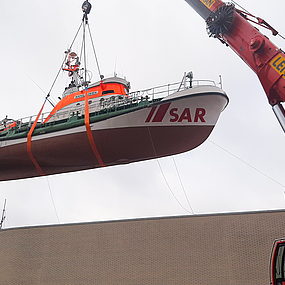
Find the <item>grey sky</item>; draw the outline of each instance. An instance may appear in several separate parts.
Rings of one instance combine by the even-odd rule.
[[[218,212],[260,210],[285,208],[284,194],[285,178],[284,172],[285,142],[284,135],[269,105],[265,94],[256,76],[236,54],[217,40],[208,38],[204,22],[184,0],[106,0],[102,1],[91,1],[93,8],[90,15],[90,24],[102,72],[107,76],[116,72],[125,76],[131,82],[132,90],[142,89],[179,81],[185,71],[193,71],[195,79],[212,79],[218,82],[220,73],[223,79],[223,87],[230,99],[230,104],[222,114],[209,140],[193,151],[173,157],[162,158],[159,162],[171,190],[167,186],[157,160],[48,177],[0,183],[0,208],[7,198],[7,217],[5,227],[58,223],[56,212],[61,223],[189,214],[176,202],[171,191],[185,208],[190,210],[181,185],[180,178],[195,214]],[[45,96],[36,84],[48,92],[63,59],[63,52],[70,44],[79,26],[82,17],[80,0],[37,0],[16,1],[0,0],[0,28],[2,64],[0,81],[2,85],[0,111],[0,117],[7,115],[16,119],[38,113]],[[285,34],[283,19],[284,3],[276,0],[268,1],[239,0],[239,4],[254,14],[264,19],[281,33]],[[51,93],[54,98],[59,97],[67,81],[65,75],[61,73],[59,82]],[[278,47],[285,48],[285,41],[278,37],[272,37],[270,33],[261,29]],[[93,72],[93,82],[99,79],[90,51],[90,68]],[[74,50],[79,49],[80,45],[76,44]]]

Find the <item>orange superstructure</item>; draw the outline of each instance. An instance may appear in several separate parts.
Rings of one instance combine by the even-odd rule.
[[[113,97],[114,100],[118,96],[128,96],[129,91],[130,87],[130,83],[124,79],[116,77],[105,79],[103,75],[101,75],[101,80],[93,84],[89,85],[91,82],[86,80],[87,74],[86,68],[80,69],[80,59],[76,53],[70,50],[69,50],[66,57],[67,59],[64,66],[62,70],[68,72],[68,76],[71,78],[71,82],[65,89],[62,95],[61,101],[56,105],[44,122],[45,123],[49,122],[53,116],[63,110],[66,112],[66,109],[71,109],[72,112],[77,112],[80,108],[80,102],[85,102],[85,95],[87,95],[89,104],[94,103],[94,99],[98,98],[97,103],[101,98],[103,103],[104,99],[106,99],[101,97]]]
[[[117,77],[112,77],[101,81],[91,85],[87,90],[87,94],[90,106],[93,103],[103,101],[108,98],[113,97],[113,99],[120,96],[128,97],[130,86],[129,82],[121,78]],[[54,108],[49,115],[45,121],[45,123],[49,121],[55,114],[67,108],[76,111],[76,106],[80,106],[80,103],[84,103],[86,93],[84,89],[78,90],[80,88],[71,86],[67,88],[63,94],[62,98],[58,104]]]

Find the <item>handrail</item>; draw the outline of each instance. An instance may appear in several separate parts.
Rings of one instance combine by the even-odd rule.
[[[93,103],[89,107],[90,109],[90,113],[95,112],[106,109],[112,108],[116,108],[122,106],[127,106],[141,101],[150,99],[153,103],[157,99],[165,97],[169,95],[178,91],[201,86],[216,86],[215,82],[211,80],[191,80],[191,82],[184,76],[182,83],[178,82],[170,84],[162,85],[151,88],[135,91],[128,94],[128,97],[123,97],[120,95],[116,95],[115,100],[111,99],[113,97],[100,97]],[[24,124],[30,128],[35,119],[37,115],[33,115],[16,120],[10,120],[6,127],[0,124],[0,132],[6,129],[9,129],[9,125],[13,125],[14,122],[20,128]],[[82,105],[80,109],[72,106],[59,114],[55,113],[56,119],[61,119],[68,118],[74,115],[75,111],[79,115],[84,115],[84,105]],[[50,113],[50,112],[42,113],[39,123],[43,124],[44,120],[46,120]]]
[[[129,93],[130,98],[131,97],[136,96],[143,96],[145,92],[147,95],[151,95],[152,100],[156,99],[156,95],[160,94],[164,94],[164,96],[168,96],[172,93],[177,92],[181,84],[181,82],[177,82],[175,83],[157,86],[155,87],[142,90],[136,91]],[[201,86],[216,86],[215,82],[211,80],[192,80],[191,82],[192,86],[190,86],[190,81],[183,78],[184,81],[185,79],[185,84],[183,85],[183,89],[193,88]]]

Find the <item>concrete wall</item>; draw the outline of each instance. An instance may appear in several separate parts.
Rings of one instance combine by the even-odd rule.
[[[211,215],[163,218],[91,223],[55,226],[34,227],[4,230],[0,231],[0,284],[15,285],[49,284],[66,285],[106,284],[139,285],[191,285],[222,285],[269,284],[269,259],[272,244],[275,238],[285,237],[285,211],[280,211],[269,212]]]

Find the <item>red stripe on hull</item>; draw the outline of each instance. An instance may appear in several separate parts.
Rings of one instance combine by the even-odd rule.
[[[166,104],[160,105],[158,110],[153,120],[153,122],[162,122],[163,119],[165,115],[171,104],[172,103],[168,103]]]
[[[134,162],[181,153],[193,149],[203,143],[207,138],[211,132],[214,126],[175,126],[171,127],[167,126],[155,127],[141,127],[109,129],[93,131],[92,132],[98,150],[106,166],[115,165]],[[82,132],[32,141],[33,151],[33,155],[46,175],[56,174],[90,169],[100,167],[100,164],[94,160],[94,154],[90,145],[86,132]],[[26,142],[21,144],[0,148],[0,181],[35,177],[40,175],[28,155],[26,148]]]
[[[150,122],[151,119],[157,107],[158,106],[154,106],[154,108],[153,106],[145,122]]]

